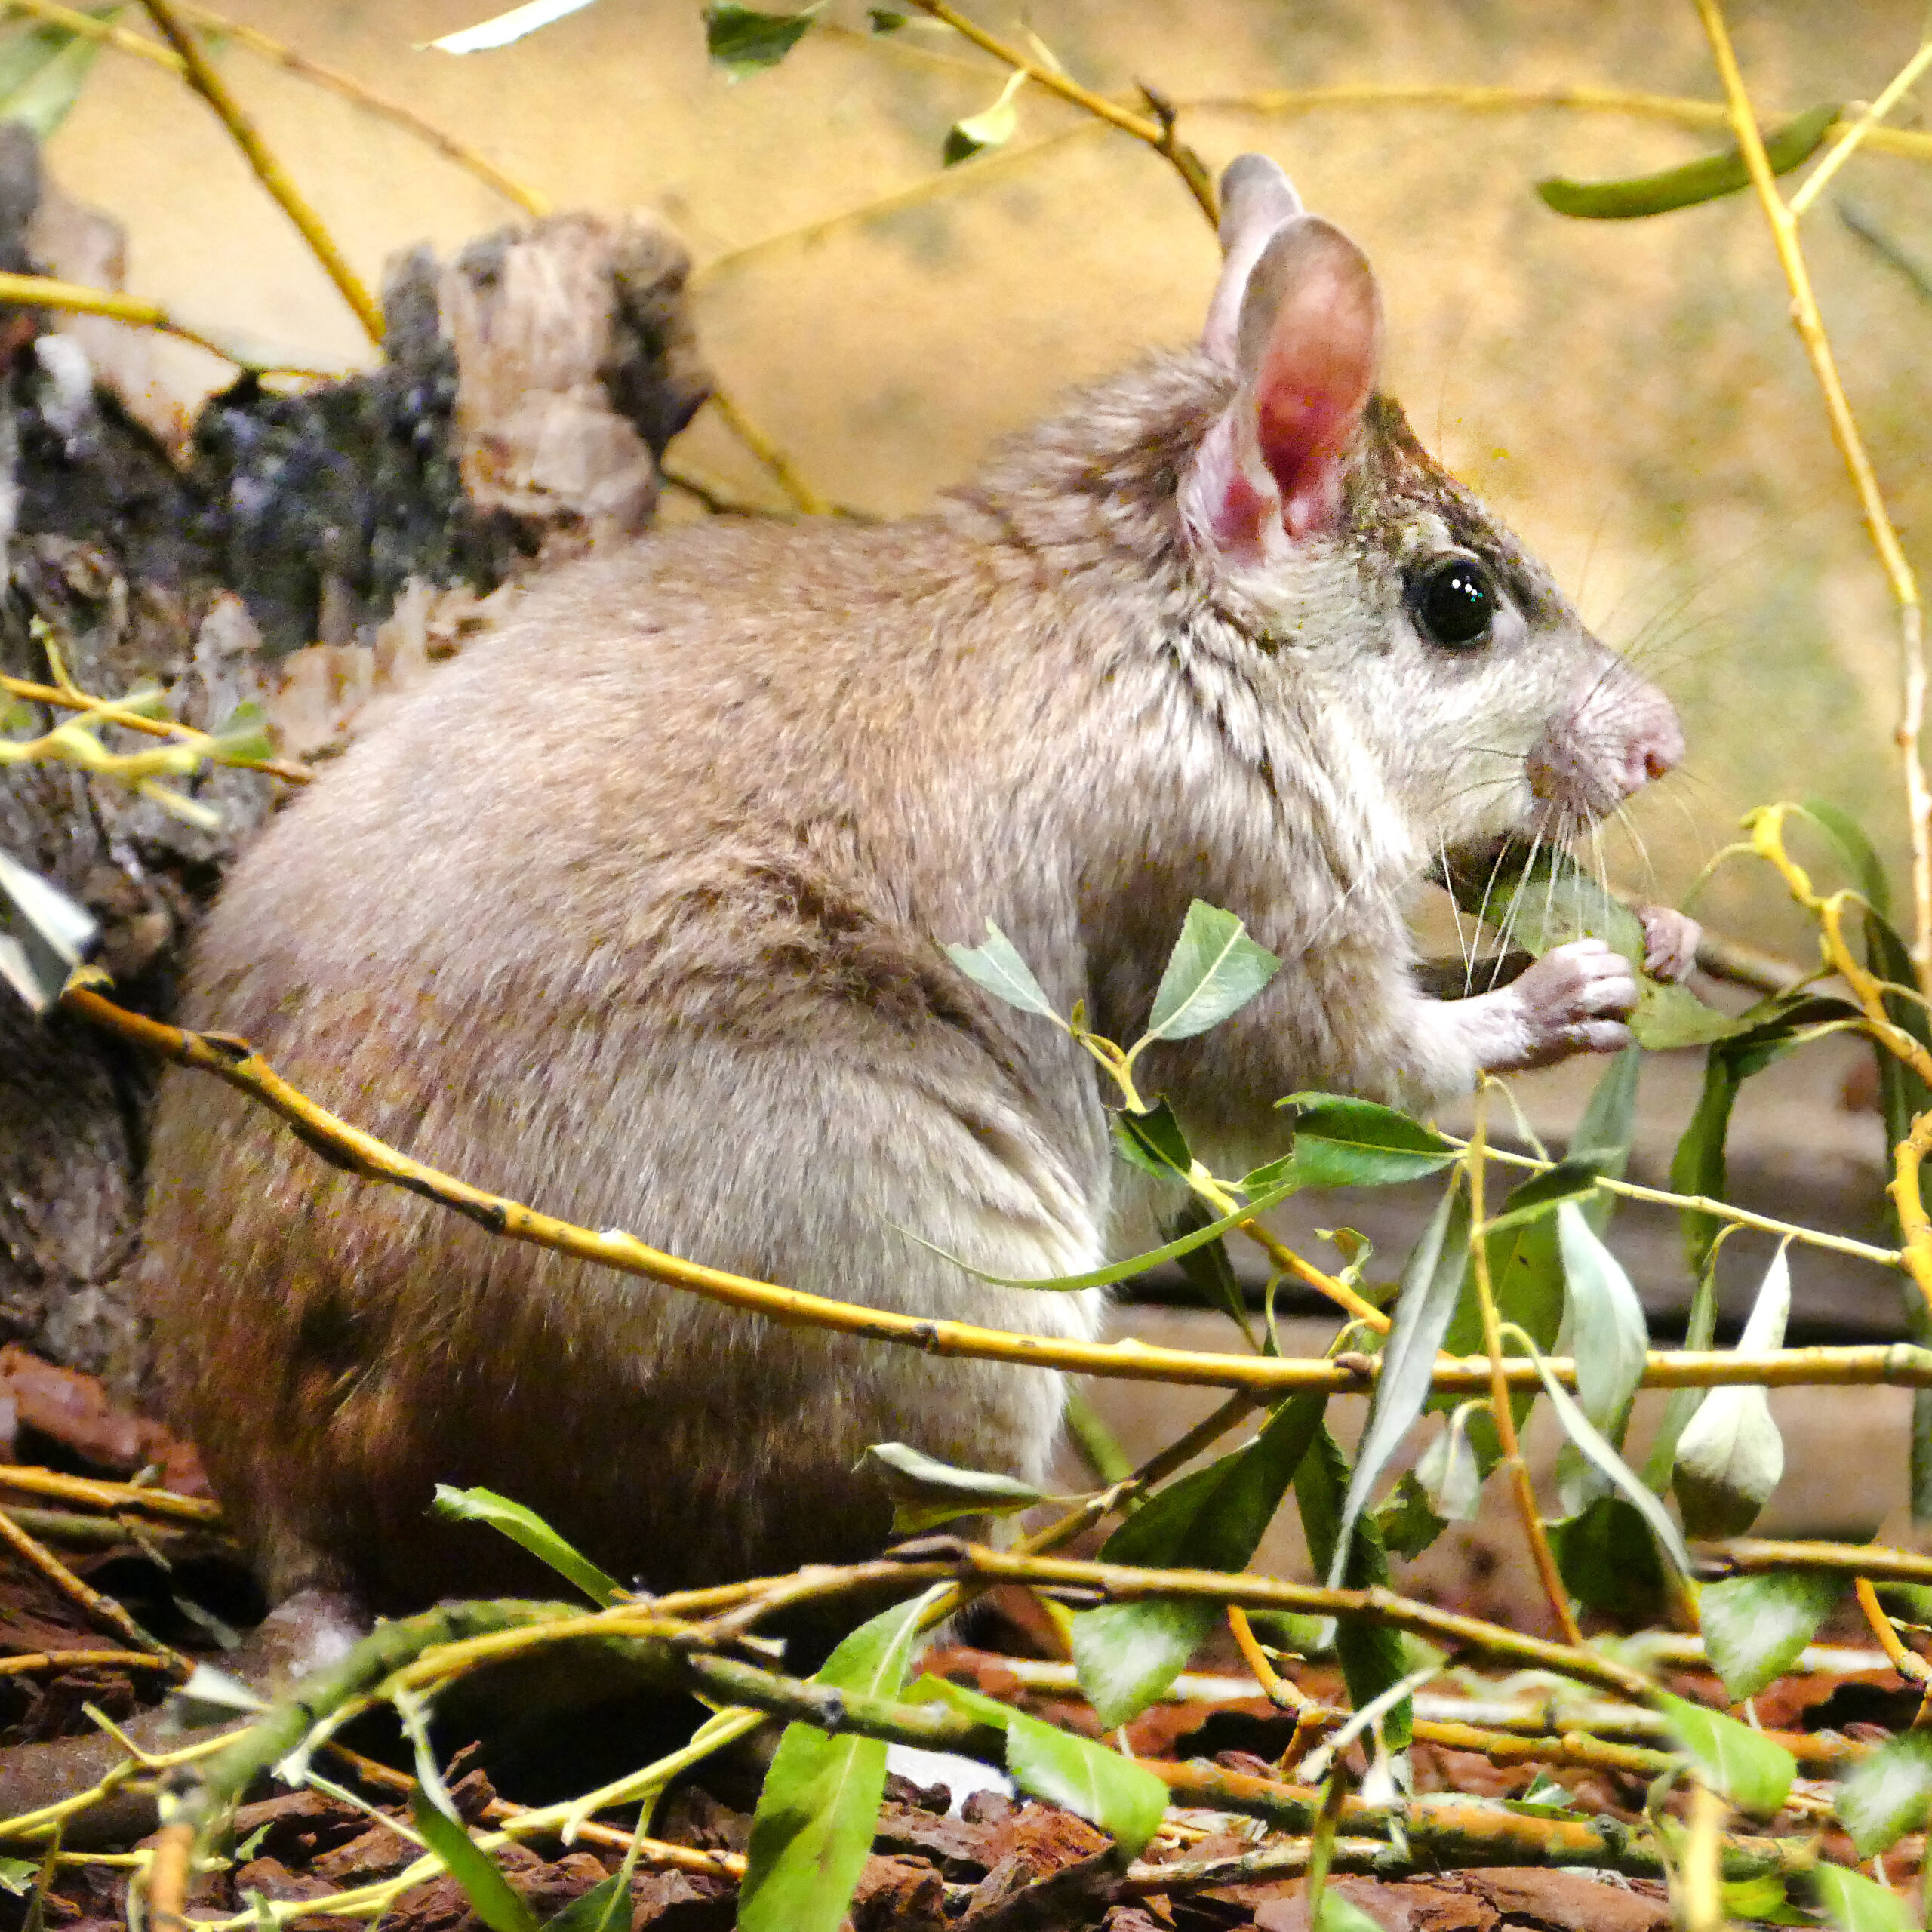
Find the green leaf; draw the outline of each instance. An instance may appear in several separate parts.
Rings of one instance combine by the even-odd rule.
[[[1244,1220],[1266,1211],[1296,1191],[1301,1183],[1293,1174],[1277,1178],[1272,1185],[1252,1192],[1247,1204],[1155,1249],[1099,1269],[1074,1275],[1035,1278],[1003,1277],[975,1269],[961,1257],[902,1228],[897,1230],[908,1239],[949,1261],[974,1278],[997,1284],[1048,1292],[1068,1292],[1124,1281],[1168,1260],[1175,1260],[1214,1241]],[[1268,1171],[1263,1169],[1241,1184],[1244,1189]]]
[[[708,53],[712,61],[724,69],[728,80],[733,83],[778,64],[809,29],[818,8],[814,5],[796,13],[772,14],[738,4],[738,0],[717,0],[703,9]]]
[[[1295,1473],[1295,1491],[1313,1569],[1318,1575],[1328,1573],[1339,1538],[1340,1510],[1349,1475],[1347,1461],[1329,1429],[1321,1428]],[[1353,1618],[1338,1620],[1334,1641],[1352,1703],[1359,1710],[1401,1681],[1411,1662],[1398,1632]],[[1369,1588],[1388,1583],[1387,1555],[1372,1521],[1364,1521],[1352,1539],[1345,1578],[1348,1588]],[[1405,1700],[1392,1714],[1383,1734],[1389,1749],[1399,1750],[1409,1743],[1411,1706]]]
[[[1012,1514],[1043,1501],[1043,1492],[1012,1477],[955,1467],[900,1442],[869,1444],[855,1468],[880,1480],[894,1503],[893,1532],[896,1534],[915,1534],[961,1516]]]
[[[1487,1231],[1492,1235],[1550,1216],[1567,1202],[1587,1208],[1601,1198],[1596,1170],[1583,1163],[1565,1160],[1513,1190],[1504,1209],[1487,1223]]]
[[[1767,1391],[1762,1386],[1712,1388],[1685,1426],[1678,1441],[1672,1481],[1689,1536],[1715,1538],[1740,1534],[1749,1530],[1784,1473],[1784,1446],[1769,1408]],[[1737,1347],[1740,1355],[1767,1352],[1781,1346],[1790,1306],[1790,1279],[1786,1247],[1781,1245],[1767,1269]]]
[[[1810,1925],[1814,1922],[1810,1916],[1797,1912],[1789,1903],[1785,1878],[1773,1872],[1754,1878],[1724,1883],[1721,1888],[1723,1911],[1727,1920],[1743,1920],[1785,1924]]]
[[[1463,1401],[1453,1411],[1441,1434],[1431,1443],[1418,1462],[1413,1473],[1432,1509],[1446,1521],[1470,1521],[1477,1512],[1484,1474],[1469,1434],[1469,1420],[1480,1405]]]
[[[1458,1158],[1458,1150],[1439,1134],[1380,1103],[1314,1091],[1290,1094],[1277,1104],[1295,1109],[1294,1151],[1286,1161],[1256,1171],[1250,1182],[1281,1172],[1291,1174],[1301,1186],[1380,1186],[1407,1181],[1438,1171]]]
[[[1196,899],[1190,906],[1160,983],[1144,1041],[1175,1040],[1197,1035],[1226,1019],[1257,996],[1272,980],[1281,964],[1278,958],[1250,938],[1240,918]]]
[[[1310,1393],[1280,1404],[1256,1437],[1244,1447],[1167,1484],[1110,1535],[1100,1554],[1103,1562],[1140,1567],[1239,1571],[1245,1567],[1274,1516],[1320,1424],[1326,1398]],[[1183,1669],[1221,1615],[1218,1605],[1197,1600],[1150,1599],[1109,1605],[1076,1614],[1072,1622],[1072,1647],[1079,1681],[1105,1728],[1127,1721],[1160,1697]]]
[[[1699,1103],[1673,1155],[1669,1177],[1672,1191],[1721,1200],[1727,1186],[1725,1146],[1733,1106],[1742,1083],[1810,1037],[1812,1029],[1855,1014],[1856,1010],[1840,999],[1814,995],[1794,995],[1768,999],[1739,1017],[1749,1024],[1731,1038],[1712,1044],[1707,1058],[1705,1081]],[[1694,1277],[1701,1277],[1718,1232],[1715,1219],[1698,1210],[1684,1210],[1681,1214],[1689,1266]]]
[[[39,1872],[41,1860],[0,1856],[0,1888],[16,1896],[23,1896],[33,1885]]]
[[[431,1512],[446,1521],[480,1522],[498,1531],[561,1574],[599,1605],[607,1607],[619,1600],[623,1593],[615,1580],[585,1558],[537,1515],[525,1506],[483,1487],[464,1490],[438,1484]]]
[[[1636,1044],[1653,1051],[1706,1043],[1740,1030],[1740,1021],[1704,1004],[1687,987],[1653,979],[1644,968],[1647,947],[1640,918],[1609,894],[1600,881],[1583,870],[1566,854],[1541,848],[1530,856],[1512,848],[1491,868],[1451,868],[1447,883],[1459,905],[1537,957],[1582,937],[1598,937],[1629,961],[1638,979],[1639,1003],[1629,1022]]]
[[[1193,1159],[1180,1127],[1168,1103],[1164,1100],[1140,1114],[1124,1110],[1112,1114],[1111,1126],[1117,1149],[1130,1164],[1163,1180],[1188,1175]]]
[[[413,1823],[429,1849],[441,1859],[462,1890],[477,1915],[494,1932],[539,1932],[537,1920],[527,1903],[509,1884],[493,1860],[477,1845],[461,1823],[438,1808],[419,1784],[411,1790],[410,1809]]]
[[[1643,1517],[1667,1555],[1681,1572],[1687,1575],[1692,1565],[1681,1535],[1657,1496],[1646,1487],[1589,1421],[1567,1390],[1557,1380],[1542,1352],[1524,1335],[1525,1346],[1537,1367],[1546,1393],[1566,1436]]]
[[[1227,1315],[1245,1336],[1250,1333],[1245,1294],[1233,1269],[1223,1239],[1217,1238],[1179,1257],[1178,1264],[1189,1284],[1206,1305]],[[1169,1232],[1183,1235],[1200,1228],[1212,1218],[1210,1211],[1195,1197],[1184,1204]]]
[[[801,1721],[786,1726],[766,1776],[755,1813],[737,1923],[741,1932],[838,1932],[870,1848],[884,1793],[887,1746],[881,1740],[848,1735],[829,1736]],[[811,1681],[823,1687],[891,1697],[903,1687],[928,1594],[875,1616],[844,1638]]]
[[[1667,1693],[1657,1691],[1652,1698],[1678,1743],[1688,1753],[1707,1782],[1743,1811],[1767,1817],[1782,1807],[1798,1770],[1795,1759],[1789,1751],[1762,1734],[1726,1715]]]
[[[1907,1903],[1890,1888],[1846,1868],[1821,1860],[1813,1869],[1810,1879],[1831,1921],[1843,1932],[1916,1932],[1918,1920]]]
[[[1101,1744],[1030,1717],[985,1694],[928,1675],[910,1694],[914,1700],[940,1700],[981,1721],[1003,1727],[1007,1735],[1006,1769],[1018,1788],[1084,1817],[1112,1835],[1125,1859],[1138,1856],[1160,1824],[1169,1795],[1164,1782],[1131,1760]]]
[[[1648,217],[1708,202],[1742,190],[1750,183],[1748,167],[1741,151],[1734,145],[1723,152],[1657,174],[1625,180],[1588,183],[1556,177],[1538,181],[1536,191],[1546,205],[1560,214],[1584,219],[1612,220]],[[1840,103],[1823,104],[1786,122],[1763,138],[1773,174],[1780,174],[1800,166],[1821,144],[1841,111]]]
[[[906,26],[909,17],[904,12],[886,8],[872,7],[867,9],[869,23],[872,32],[877,35],[890,34]]]
[[[628,1875],[620,1872],[611,1875],[570,1903],[545,1921],[541,1932],[612,1932],[620,1921],[627,1929],[630,1915]]]
[[[1436,1356],[1460,1295],[1467,1260],[1469,1223],[1469,1206],[1462,1189],[1452,1181],[1409,1257],[1371,1401],[1369,1415],[1345,1494],[1327,1573],[1327,1588],[1339,1588],[1355,1526],[1391,1460],[1427,1402]]]
[[[1383,1932],[1382,1924],[1331,1884],[1324,1887],[1315,1918],[1315,1932]]]
[[[0,43],[0,119],[18,122],[27,125],[42,143],[51,137],[70,112],[100,52],[102,42],[56,26],[41,25]],[[103,22],[111,20],[122,9],[117,6],[92,10],[90,17]]]
[[[941,150],[943,165],[952,167],[983,151],[1002,146],[1011,140],[1017,128],[1016,95],[1028,76],[1023,69],[1014,70],[994,103],[981,113],[958,121],[949,128]]]
[[[1419,1477],[1418,1469],[1404,1472],[1387,1499],[1368,1514],[1386,1549],[1410,1561],[1431,1546],[1448,1524],[1448,1518],[1436,1512],[1430,1494]],[[1473,1455],[1468,1456],[1469,1468],[1474,1472]],[[1465,1451],[1467,1447],[1466,1434],[1463,1438]]]
[[[240,704],[214,733],[217,755],[227,761],[271,759],[275,755],[275,746],[266,713],[260,705],[251,700]]]
[[[1922,1829],[1932,1814],[1932,1737],[1923,1731],[1909,1731],[1887,1740],[1856,1761],[1838,1786],[1835,1807],[1860,1859],[1868,1859],[1884,1851],[1906,1833]]]
[[[1565,1587],[1584,1604],[1634,1624],[1655,1614],[1664,1598],[1666,1574],[1650,1523],[1623,1495],[1600,1494],[1579,1513],[1546,1527],[1546,1534]]]
[[[1625,1271],[1590,1226],[1577,1205],[1565,1202],[1557,1210],[1558,1240],[1569,1295],[1580,1400],[1586,1415],[1607,1435],[1615,1435],[1644,1370],[1648,1338],[1644,1312]]]
[[[1844,1577],[1827,1573],[1798,1571],[1735,1577],[1706,1584],[1698,1594],[1700,1620],[1708,1660],[1734,1703],[1752,1697],[1791,1669],[1844,1592]]]
[[[984,990],[1020,1010],[1048,1018],[1057,1017],[1048,997],[1012,943],[989,916],[986,921],[988,939],[977,949],[948,944],[944,949],[957,968]]]
[[[1645,1461],[1644,1476],[1647,1486],[1661,1496],[1670,1486],[1678,1441],[1708,1392],[1695,1387],[1672,1390]],[[1715,1338],[1716,1312],[1715,1255],[1709,1254],[1695,1289],[1687,1321],[1684,1347],[1687,1352],[1709,1349]]]

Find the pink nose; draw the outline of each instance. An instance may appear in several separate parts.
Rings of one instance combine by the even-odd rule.
[[[1619,779],[1623,795],[1629,796],[1651,781],[1663,777],[1681,762],[1685,746],[1681,724],[1668,700],[1653,688],[1645,687],[1639,714],[1631,718]]]

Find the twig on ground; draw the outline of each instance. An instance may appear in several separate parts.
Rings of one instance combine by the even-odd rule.
[[[223,1516],[222,1506],[211,1497],[192,1497],[141,1484],[118,1482],[73,1476],[32,1466],[0,1465],[0,1489],[48,1496],[72,1502],[91,1503],[103,1509],[117,1512],[139,1511],[201,1526],[218,1526]]]
[[[100,1627],[109,1630],[133,1648],[152,1656],[158,1663],[184,1679],[192,1667],[180,1655],[145,1632],[119,1603],[96,1590],[7,1515],[0,1511],[0,1542],[53,1585]]]
[[[143,0],[149,14],[183,62],[184,77],[220,119],[263,186],[282,208],[358,319],[371,342],[380,346],[385,334],[382,311],[347,262],[322,223],[207,60],[197,40],[168,0]]]

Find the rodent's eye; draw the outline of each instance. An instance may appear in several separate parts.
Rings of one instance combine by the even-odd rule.
[[[1427,569],[1415,583],[1413,592],[1413,607],[1423,627],[1437,642],[1460,648],[1478,643],[1487,635],[1495,614],[1497,599],[1489,573],[1481,562],[1467,556],[1445,558]]]

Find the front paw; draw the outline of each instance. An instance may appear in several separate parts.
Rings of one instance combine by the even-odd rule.
[[[1509,989],[1516,998],[1524,1039],[1520,1066],[1544,1066],[1577,1052],[1614,1052],[1630,1044],[1631,1035],[1625,1021],[1637,1005],[1640,992],[1635,970],[1625,958],[1600,939],[1585,937],[1554,949],[1525,971]]]
[[[1694,965],[1702,928],[1697,921],[1672,908],[1649,906],[1639,909],[1645,943],[1645,970],[1656,979],[1678,983],[1686,980]]]

